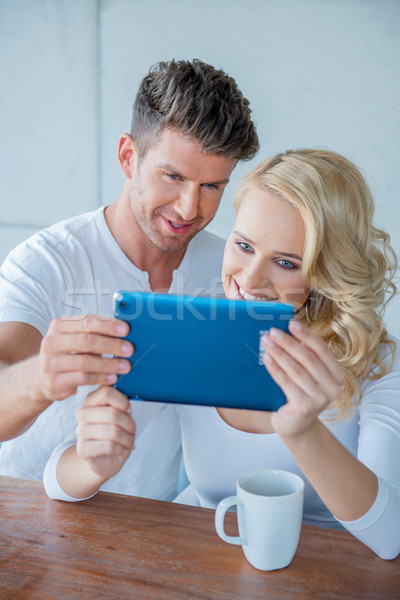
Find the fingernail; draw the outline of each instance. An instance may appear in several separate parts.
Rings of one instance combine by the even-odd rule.
[[[303,325],[299,321],[293,320],[290,323],[291,329],[295,331],[299,332],[303,329]]]
[[[111,383],[112,384],[116,382],[118,378],[117,375],[113,374],[108,374],[107,373],[106,378],[107,383]]]
[[[128,332],[127,325],[123,323],[119,324],[118,324],[116,328],[117,334],[124,336],[127,335]]]
[[[269,363],[272,363],[273,361],[271,357],[270,356],[266,350],[263,355],[264,360]]]
[[[263,338],[262,337],[264,343],[268,346],[272,348],[275,347],[275,343],[273,341],[269,336],[270,335],[264,335]]]
[[[125,373],[129,371],[131,367],[130,363],[127,361],[121,361],[118,363],[118,367],[119,371],[121,371]]]
[[[128,343],[123,343],[121,347],[122,350],[122,354],[125,356],[130,356],[132,353],[132,346]]]
[[[270,331],[270,335],[271,335],[276,339],[280,339],[283,337],[283,333],[282,330],[275,328],[271,328]]]

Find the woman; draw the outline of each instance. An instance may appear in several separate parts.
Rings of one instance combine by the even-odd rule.
[[[333,153],[317,150],[302,150],[284,153],[264,162],[244,179],[235,200],[237,220],[226,245],[223,266],[224,289],[227,297],[246,300],[290,302],[296,309],[296,319],[290,323],[291,336],[273,328],[264,338],[264,365],[284,391],[287,401],[276,413],[179,406],[186,468],[191,485],[176,500],[214,507],[221,498],[234,493],[236,477],[248,470],[262,468],[281,468],[300,474],[305,481],[304,522],[331,527],[344,527],[384,558],[394,558],[400,551],[400,358],[395,346],[399,342],[388,335],[382,321],[382,309],[396,290],[393,279],[398,264],[387,234],[372,224],[374,206],[371,194],[360,172],[345,158]],[[119,412],[120,443],[109,449],[99,430],[95,454],[90,450],[98,396],[91,395],[78,415],[82,420],[78,429],[78,451],[88,473],[95,472],[99,479],[94,487],[82,485],[69,486],[67,469],[60,460],[58,474],[62,487],[77,498],[87,495],[120,469],[130,452],[134,437],[128,401],[114,391],[108,399]]]

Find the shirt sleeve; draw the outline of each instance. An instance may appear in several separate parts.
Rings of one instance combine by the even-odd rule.
[[[57,479],[57,468],[58,462],[64,452],[70,447],[76,445],[76,438],[71,438],[71,439],[55,448],[46,465],[43,476],[43,484],[48,497],[55,500],[61,500],[69,502],[74,502],[86,500],[94,496],[94,494],[85,498],[75,498],[67,494],[61,487]]]
[[[346,529],[375,552],[380,558],[387,559],[394,559],[400,552],[400,496],[396,490],[392,488],[382,479],[378,478],[379,487],[377,497],[374,504],[368,512],[358,520],[352,521],[339,521]]]
[[[70,447],[76,445],[77,441],[76,433],[65,442],[56,447],[52,453],[46,465],[43,475],[43,482],[46,493],[52,499],[73,502],[82,501],[93,497],[97,492],[86,498],[75,498],[67,494],[60,486],[57,477],[57,468],[59,460],[65,451]],[[168,405],[163,403],[146,401],[132,401],[132,415],[135,420],[136,426],[135,440],[137,441],[143,433],[156,417],[166,409]]]
[[[43,242],[38,241],[35,236],[18,246],[8,255],[0,269],[0,322],[15,321],[22,322],[32,325],[44,336],[52,319],[56,316],[60,316],[55,306],[55,299],[61,299],[71,284],[67,281],[68,271],[59,253]]]
[[[373,550],[380,557],[386,559],[394,559],[400,552],[400,390],[400,369],[399,346],[397,342],[397,350],[392,370],[379,380],[368,382],[364,389],[360,409],[360,430],[358,448],[358,459],[377,475],[379,483],[377,498],[368,512],[359,519],[354,521],[339,521],[347,530]]]

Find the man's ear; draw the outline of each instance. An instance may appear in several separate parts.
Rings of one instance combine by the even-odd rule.
[[[123,133],[120,138],[118,148],[118,158],[123,172],[126,178],[131,179],[133,178],[134,166],[137,152],[131,134]]]

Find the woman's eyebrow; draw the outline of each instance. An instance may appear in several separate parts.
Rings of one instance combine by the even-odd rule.
[[[296,254],[282,251],[275,250],[274,249],[273,254],[275,254],[292,258],[302,261],[302,257]],[[245,240],[247,242],[252,245],[255,245],[255,242],[250,239],[245,235],[241,232],[237,230],[234,230],[234,233]]]
[[[234,230],[234,233],[245,240],[247,242],[250,244],[254,245],[255,243],[246,236],[241,232],[237,230]]]
[[[280,251],[273,251],[273,253],[284,256],[296,259],[300,261],[302,261],[302,257],[296,254],[289,253]]]

